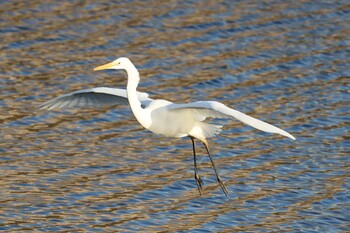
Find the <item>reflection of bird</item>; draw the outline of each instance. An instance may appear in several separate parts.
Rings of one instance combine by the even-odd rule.
[[[101,87],[78,91],[69,93],[48,101],[40,106],[43,109],[50,109],[79,106],[81,107],[88,106],[96,106],[108,104],[129,104],[133,113],[140,124],[147,129],[155,133],[170,137],[189,137],[192,142],[194,161],[194,175],[200,195],[202,192],[202,181],[197,171],[196,155],[196,151],[194,139],[198,139],[203,143],[211,161],[217,180],[226,196],[228,195],[228,191],[220,178],[212,157],[209,151],[208,143],[206,138],[212,137],[220,132],[222,126],[205,122],[206,118],[235,118],[253,127],[266,132],[279,134],[290,138],[294,140],[295,138],[287,132],[274,126],[230,108],[221,103],[214,101],[201,101],[183,104],[177,104],[164,100],[155,100],[148,98],[148,94],[142,93],[136,91],[140,79],[138,71],[128,58],[120,58],[112,62],[98,67],[93,70],[116,69],[122,69],[126,70],[128,77],[127,87],[126,90],[120,89]]]

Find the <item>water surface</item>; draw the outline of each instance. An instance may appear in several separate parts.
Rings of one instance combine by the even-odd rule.
[[[314,232],[349,232],[350,208],[349,138],[350,6],[348,1],[281,1],[98,1],[14,1],[0,1],[0,65],[1,69],[0,88],[0,153],[1,184],[0,199],[0,229],[7,232],[29,231],[38,232]],[[108,107],[97,109],[68,109],[57,111],[39,111],[37,107],[42,102],[67,92],[97,86],[126,87],[125,73],[116,71],[92,72],[94,67],[111,61],[122,56],[130,57],[142,75],[139,90],[149,92],[152,98],[164,98],[174,102],[184,102],[202,100],[216,100],[236,109],[285,129],[296,137],[297,141],[257,131],[236,121],[229,121],[221,135],[209,141],[217,165],[230,193],[230,199],[226,198],[217,183],[204,149],[200,149],[199,167],[204,183],[203,196],[199,196],[193,176],[192,148],[189,139],[167,139],[143,130],[132,115],[128,107]]]

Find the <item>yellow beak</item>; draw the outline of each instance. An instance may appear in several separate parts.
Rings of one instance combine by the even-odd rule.
[[[118,65],[113,62],[109,62],[111,63],[108,63],[104,65],[99,66],[93,69],[95,71],[108,69],[112,69],[110,68],[114,66],[116,65]]]

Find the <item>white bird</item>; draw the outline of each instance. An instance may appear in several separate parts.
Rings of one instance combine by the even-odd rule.
[[[230,108],[221,103],[214,101],[201,101],[182,104],[177,104],[163,99],[155,100],[149,98],[147,93],[143,93],[137,92],[137,87],[140,80],[139,72],[128,58],[122,57],[110,63],[94,68],[95,71],[108,69],[125,70],[128,76],[127,86],[126,90],[113,88],[100,87],[72,92],[48,101],[41,105],[41,109],[46,109],[50,110],[55,108],[72,107],[99,106],[109,104],[129,104],[134,115],[140,124],[151,132],[169,137],[189,137],[192,142],[194,161],[194,175],[200,196],[202,193],[202,180],[198,174],[196,158],[196,150],[194,138],[200,140],[203,144],[209,157],[216,176],[217,180],[226,196],[228,196],[228,192],[225,185],[221,180],[209,150],[207,139],[216,135],[221,131],[222,126],[206,122],[206,118],[234,118],[242,122],[255,128],[266,132],[279,134],[295,140],[295,137],[285,131],[267,123]]]

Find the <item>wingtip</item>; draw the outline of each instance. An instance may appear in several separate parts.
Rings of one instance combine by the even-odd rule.
[[[38,110],[40,111],[46,109],[44,104],[39,104],[37,107]]]
[[[284,132],[282,135],[287,137],[293,140],[296,140],[296,138],[292,135],[285,131]]]
[[[49,101],[46,102],[42,103],[37,106],[38,110],[40,111],[44,110],[48,110],[49,111],[53,109],[52,103],[51,105]]]
[[[49,107],[49,101],[47,101],[42,103],[41,103],[37,105],[37,108],[39,111],[44,110],[51,110],[49,109],[50,105]]]

